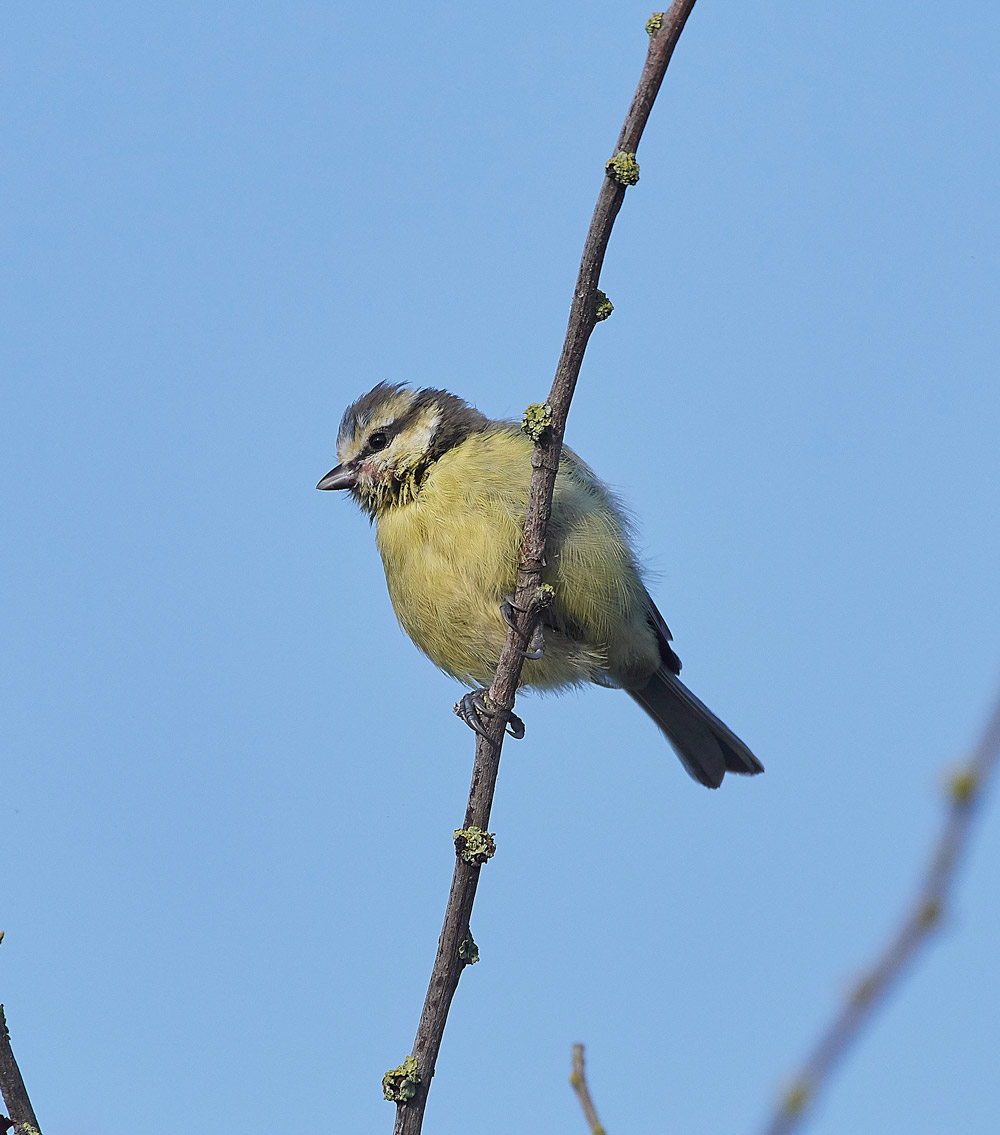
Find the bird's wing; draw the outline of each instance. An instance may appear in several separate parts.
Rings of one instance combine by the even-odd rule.
[[[648,606],[648,621],[657,634],[658,644],[664,667],[671,673],[675,675],[679,674],[682,666],[680,659],[670,646],[672,635],[663,617],[647,592]]]

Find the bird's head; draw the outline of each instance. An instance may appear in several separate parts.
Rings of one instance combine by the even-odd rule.
[[[386,509],[414,501],[427,474],[440,456],[489,424],[484,416],[461,399],[445,391],[432,389],[413,390],[401,384],[381,383],[349,406],[341,421],[337,442],[338,465],[318,482],[318,490],[349,489],[360,506],[374,518]]]

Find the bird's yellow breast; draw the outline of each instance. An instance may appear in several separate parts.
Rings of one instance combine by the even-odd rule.
[[[531,471],[531,442],[514,427],[502,426],[474,434],[442,455],[429,469],[414,499],[378,513],[376,537],[393,606],[403,628],[433,662],[460,680],[487,686],[492,679],[507,630],[498,607],[515,589]],[[582,463],[567,449],[557,479],[547,545],[546,579],[556,590],[551,616],[557,626],[546,629],[545,656],[525,664],[522,682],[549,689],[605,676],[627,686],[646,679],[659,664],[655,636],[646,619],[648,599],[627,544],[625,532],[605,490]]]

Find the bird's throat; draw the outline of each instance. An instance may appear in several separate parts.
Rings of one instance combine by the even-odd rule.
[[[381,476],[365,477],[357,486],[358,497],[363,508],[376,518],[389,510],[414,503],[433,461],[425,460],[411,466],[383,472]]]

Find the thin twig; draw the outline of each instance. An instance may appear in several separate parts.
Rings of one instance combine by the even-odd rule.
[[[767,1135],[785,1135],[799,1129],[811,1104],[825,1085],[835,1067],[894,984],[899,980],[917,951],[939,925],[953,886],[958,863],[970,837],[973,819],[1000,756],[1000,700],[999,696],[978,746],[968,764],[952,774],[948,782],[948,803],[943,827],[921,885],[900,926],[867,974],[859,981],[783,1095],[765,1130]]]
[[[598,321],[597,285],[612,227],[623,200],[628,180],[606,172],[586,239],[563,347],[548,400],[550,419],[534,449],[523,546],[515,600],[518,633],[509,630],[489,696],[493,704],[512,709],[524,659],[520,645],[529,642],[540,610],[540,589],[546,533],[567,415],[590,334]],[[438,948],[410,1060],[388,1076],[387,1094],[398,1100],[394,1135],[419,1135],[425,1106],[451,1002],[463,968],[469,962],[469,923],[483,856],[469,863],[458,854]],[[676,0],[666,13],[656,14],[647,27],[650,41],[646,62],[612,157],[625,154],[632,160],[674,48],[696,0]],[[491,719],[488,739],[478,735],[464,828],[487,832],[504,734],[504,717],[500,712]]]
[[[12,1127],[15,1135],[40,1135],[38,1124],[19,1069],[12,1050],[3,1007],[0,1004],[0,1088],[9,1119],[0,1117],[0,1128],[7,1131]]]
[[[585,1073],[584,1048],[583,1044],[574,1044],[572,1050],[572,1067],[570,1079],[570,1083],[576,1092],[590,1130],[590,1135],[607,1135],[600,1121],[590,1095]]]

